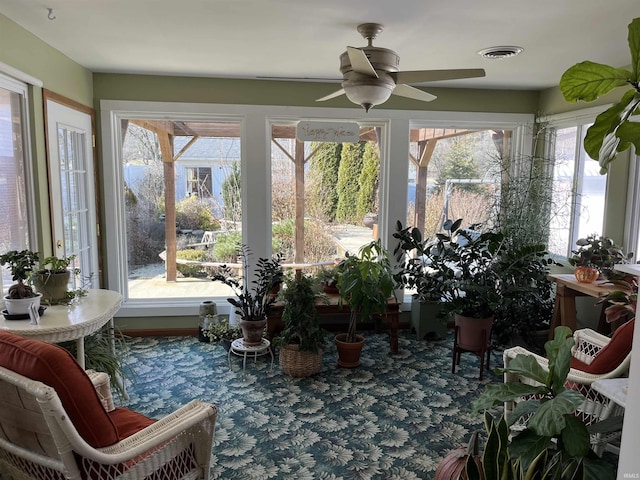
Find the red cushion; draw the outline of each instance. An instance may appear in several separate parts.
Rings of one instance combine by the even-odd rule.
[[[108,413],[116,427],[120,441],[147,427],[154,423],[155,421],[141,414],[125,408],[117,408]]]
[[[134,429],[142,425],[147,426],[152,421],[132,411],[130,416],[121,411],[112,417],[106,412],[91,381],[72,355],[66,350],[58,346],[0,331],[0,365],[21,375],[53,387],[56,391],[64,408],[81,437],[90,445],[96,448],[109,446],[134,433]],[[122,432],[117,428],[122,427]]]
[[[579,369],[587,373],[596,374],[602,374],[607,373],[613,370],[622,363],[622,362],[630,352],[632,348],[634,326],[635,320],[631,320],[617,328],[608,344],[598,352],[591,363]]]

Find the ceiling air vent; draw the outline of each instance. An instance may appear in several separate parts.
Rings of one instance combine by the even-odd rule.
[[[477,52],[480,55],[485,58],[492,59],[501,59],[515,56],[519,54],[524,50],[522,47],[514,46],[496,46],[483,49]]]

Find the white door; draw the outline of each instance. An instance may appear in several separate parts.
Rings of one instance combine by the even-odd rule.
[[[74,288],[99,288],[99,271],[97,237],[97,225],[92,126],[91,115],[47,99],[47,129],[52,222],[54,245],[54,253],[57,257],[76,255],[76,267],[80,268],[81,274]]]

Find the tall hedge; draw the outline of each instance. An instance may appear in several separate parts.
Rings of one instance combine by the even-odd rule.
[[[366,142],[362,141],[357,143],[344,143],[343,145],[338,175],[337,189],[338,195],[338,200],[336,214],[336,220],[348,223],[361,223],[358,217],[357,207],[358,193],[360,187],[359,180],[363,165],[363,156]]]
[[[378,192],[380,168],[380,162],[377,145],[372,142],[366,142],[363,157],[363,166],[358,180],[359,186],[357,201],[357,216],[362,219],[368,212],[377,213],[378,209]]]
[[[338,173],[343,145],[340,143],[330,143],[326,142],[320,143],[312,142],[310,146],[312,152],[316,151],[310,161],[309,174],[310,180],[308,190],[309,203],[306,209],[313,216],[318,217],[327,222],[335,221],[338,198],[337,186],[338,180]]]

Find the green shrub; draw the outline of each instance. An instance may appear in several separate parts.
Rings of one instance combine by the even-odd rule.
[[[207,260],[207,253],[205,250],[187,249],[185,250],[180,250],[176,252],[176,258],[192,261],[203,262]],[[184,277],[199,277],[204,276],[204,269],[202,265],[194,264],[185,264],[177,263],[177,269]]]
[[[219,234],[213,247],[213,256],[216,262],[235,262],[242,240],[242,236],[240,232],[228,232],[230,233]]]
[[[196,196],[191,196],[182,200],[176,204],[176,222],[180,228],[194,230],[198,229],[203,230],[214,230],[220,228],[220,224],[213,216],[210,204],[206,201],[201,199]]]

